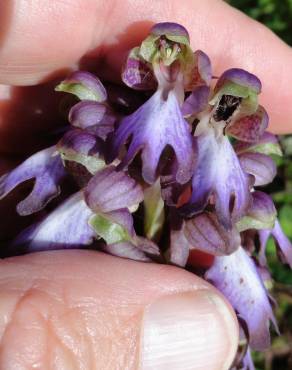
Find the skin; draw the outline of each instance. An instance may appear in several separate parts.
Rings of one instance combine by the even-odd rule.
[[[145,7],[145,1],[54,0],[7,0],[0,3],[0,106],[0,174],[15,165],[23,157],[47,143],[43,135],[51,125],[59,125],[62,120],[59,114],[59,95],[53,92],[56,81],[77,65],[81,68],[98,72],[99,76],[118,81],[121,64],[129,48],[138,44],[147,33],[151,24],[161,21],[174,21],[182,24],[189,30],[193,48],[203,50],[210,56],[216,77],[229,67],[242,67],[257,75],[263,82],[261,101],[270,115],[270,130],[276,133],[292,132],[292,68],[292,55],[291,48],[278,39],[272,32],[221,1],[212,0],[148,1]],[[0,262],[0,368],[7,369],[136,369],[139,361],[139,339],[144,309],[158,297],[175,292],[197,291],[196,299],[200,300],[201,290],[216,291],[211,286],[194,275],[173,267],[143,264],[85,251],[59,251],[40,253],[7,259]],[[226,334],[221,337],[222,346],[217,355],[217,364],[211,370],[220,370],[227,355],[227,346],[236,346],[237,336],[233,335],[233,344],[227,341],[231,326],[225,326]],[[205,348],[199,357],[203,368],[212,348]],[[226,305],[229,321],[236,322],[230,307]],[[1,220],[2,231],[8,229],[8,224]]]

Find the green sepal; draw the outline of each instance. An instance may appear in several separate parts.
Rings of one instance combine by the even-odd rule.
[[[141,44],[139,54],[144,60],[150,63],[154,60],[158,52],[158,49],[156,43],[160,36],[149,35]]]
[[[62,92],[70,93],[76,96],[81,100],[87,100],[101,102],[105,100],[97,93],[80,83],[75,83],[61,82],[60,84],[55,87],[55,91]]]
[[[239,151],[239,154],[246,152],[250,152],[259,153],[267,155],[272,155],[283,156],[283,153],[281,147],[278,143],[270,143],[266,142],[268,143],[260,143],[258,144],[256,143],[247,148],[242,150],[243,151]]]
[[[254,229],[258,230],[265,229],[273,229],[275,222],[277,214],[273,213],[274,214],[264,216],[258,218],[250,216],[244,216],[241,220],[236,223],[236,227],[239,232],[241,232],[250,229]]]
[[[58,150],[63,161],[73,161],[78,163],[82,165],[92,174],[94,174],[98,171],[105,167],[105,165],[106,165],[104,160],[97,156],[89,156],[84,154],[80,154],[70,150],[66,150],[63,148],[58,148]]]
[[[100,238],[104,239],[107,244],[111,244],[123,242],[131,241],[131,237],[128,232],[124,227],[119,224],[112,221],[109,216],[102,214],[96,214],[90,218],[89,223],[91,227],[92,227]]]

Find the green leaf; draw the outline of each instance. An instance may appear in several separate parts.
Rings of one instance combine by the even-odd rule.
[[[131,238],[128,232],[124,227],[117,223],[113,222],[110,218],[105,215],[100,214],[96,214],[89,219],[89,223],[100,237],[105,240],[106,244],[112,244],[121,242],[130,241]]]
[[[161,197],[161,192],[160,183],[158,179],[155,184],[144,191],[144,230],[146,237],[152,240],[159,237],[159,235],[163,227],[164,222],[165,218],[164,209],[164,203]]]

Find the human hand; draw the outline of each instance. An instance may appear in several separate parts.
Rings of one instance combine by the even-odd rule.
[[[172,368],[217,369],[228,368],[237,347],[237,325],[228,305],[214,305],[223,301],[212,287],[194,276],[172,267],[134,263],[92,252],[66,252],[35,254],[3,261],[0,276],[2,348],[0,352],[0,364],[5,369],[34,368],[136,369],[140,360],[144,369]],[[289,68],[292,51],[266,29],[219,1],[149,2],[146,10],[144,3],[137,1],[112,4],[92,0],[49,3],[45,1],[31,3],[23,0],[17,3],[17,8],[13,8],[13,0],[0,5],[1,23],[0,82],[4,84],[31,85],[46,81],[77,63],[88,66],[99,59],[106,78],[117,78],[123,57],[128,49],[136,44],[144,37],[152,22],[171,20],[184,24],[190,31],[193,45],[207,52],[215,63],[215,75],[232,66],[245,68],[259,76],[263,82],[263,102],[271,116],[271,128],[279,133],[289,130],[288,122],[292,117],[292,111],[289,104],[289,90],[275,89],[275,79],[278,86],[289,85]],[[39,125],[45,123],[44,132],[57,116],[58,101],[53,94],[51,81],[35,87],[2,87],[0,146],[9,161],[38,142],[41,130]],[[160,335],[151,336],[151,329],[159,331]],[[192,8],[195,15],[189,16]]]

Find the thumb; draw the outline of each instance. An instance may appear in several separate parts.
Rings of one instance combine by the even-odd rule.
[[[215,370],[228,369],[236,352],[238,339],[238,330],[236,318],[230,307],[213,287],[194,275],[175,267],[141,263],[120,259],[96,252],[84,251],[60,251],[56,252],[46,252],[1,260],[0,279],[0,368],[8,370],[17,369],[75,369],[122,370],[126,369],[157,370],[163,369],[174,370],[190,369]]]

